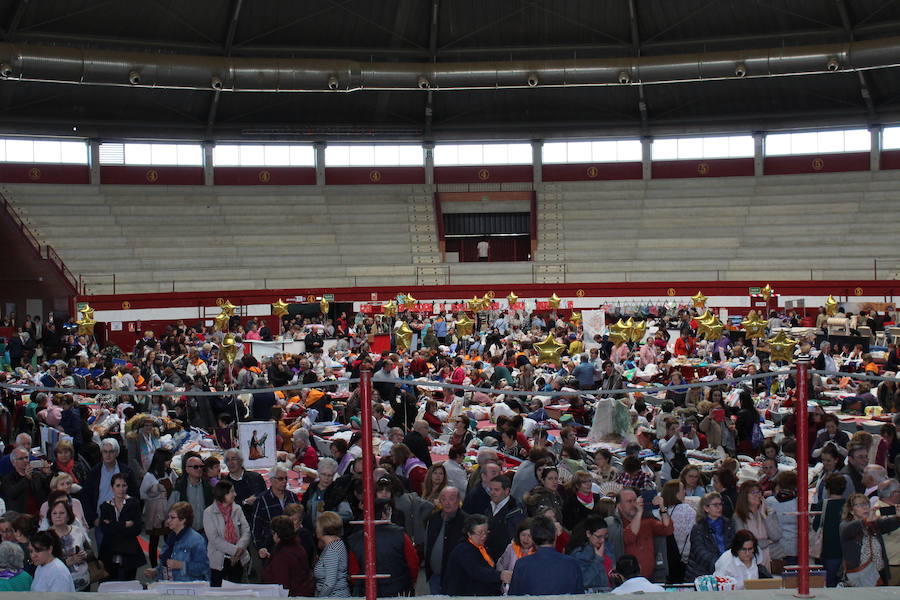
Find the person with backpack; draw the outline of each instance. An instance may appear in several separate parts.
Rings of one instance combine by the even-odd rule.
[[[699,448],[700,443],[694,424],[686,424],[682,427],[674,417],[668,417],[665,421],[665,437],[659,441],[659,450],[664,460],[661,469],[660,476],[663,483],[669,480],[678,478],[684,468],[688,466],[688,460],[686,454],[687,450]]]

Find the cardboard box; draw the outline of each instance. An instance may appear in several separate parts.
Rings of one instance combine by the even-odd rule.
[[[781,577],[776,576],[776,577],[769,579],[748,579],[744,581],[744,588],[748,590],[781,589],[783,584]]]
[[[824,570],[815,570],[811,569],[809,572],[809,585],[810,589],[826,587]],[[798,585],[798,578],[795,570],[793,571],[785,571],[782,577],[784,589],[796,589]]]

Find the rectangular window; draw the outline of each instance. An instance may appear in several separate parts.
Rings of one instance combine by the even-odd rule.
[[[216,144],[213,149],[213,165],[225,167],[286,167],[315,166],[315,148],[311,145],[271,144]]]
[[[652,160],[678,160],[701,159],[734,158],[750,158],[754,156],[754,141],[752,136],[747,135],[735,136],[694,137],[674,138],[662,138],[653,140],[652,147]]]
[[[424,152],[422,147],[418,145],[370,145],[355,144],[351,145],[330,145],[325,147],[325,166],[330,167],[368,167],[381,166],[385,167],[396,166],[424,166]]]
[[[42,163],[47,164],[88,164],[88,149],[85,141],[69,141],[42,139],[9,138],[0,140],[0,162]]]
[[[502,144],[492,143],[490,144],[440,144],[435,146],[434,153],[435,166],[488,165],[496,165],[529,164],[533,162],[531,144],[526,143],[512,144]]]
[[[829,153],[856,152],[868,152],[871,147],[871,136],[869,131],[865,129],[855,129],[851,130],[830,130],[792,133],[770,134],[765,137],[765,156],[778,156]]]
[[[107,165],[174,166],[203,166],[203,152],[201,144],[147,143],[100,143],[100,165]]]
[[[896,127],[887,127],[882,130],[882,149],[887,150],[891,150],[900,149],[900,126]]]
[[[607,141],[549,142],[544,144],[542,150],[543,164],[549,164],[608,162],[640,162],[642,158],[642,148],[640,140],[609,140]]]

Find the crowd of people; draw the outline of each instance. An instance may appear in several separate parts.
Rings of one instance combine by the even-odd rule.
[[[814,356],[809,423],[797,423],[789,411],[796,399],[796,377],[783,362],[771,361],[766,338],[697,340],[698,311],[655,308],[639,317],[648,329],[637,341],[601,334],[587,340],[578,320],[562,313],[478,312],[473,334],[457,328],[454,314],[340,317],[315,323],[285,316],[279,333],[306,341],[306,353],[256,359],[248,346],[232,364],[219,358],[223,332],[176,322],[158,336],[148,331],[128,352],[71,332],[29,348],[41,361],[10,352],[10,370],[0,374],[6,453],[0,461],[0,590],[88,591],[103,581],[145,580],[279,583],[293,596],[347,596],[363,594],[366,558],[363,529],[364,471],[374,472],[376,566],[378,594],[529,595],[599,592],[659,591],[709,575],[730,578],[734,585],[778,574],[797,561],[797,427],[807,427],[810,443],[813,556],[826,572],[827,583],[863,586],[900,583],[899,442],[890,413],[898,414],[900,350],[892,344],[881,358],[809,339],[797,348]],[[262,473],[247,469],[234,426],[242,421],[274,421],[278,464]],[[875,406],[886,416],[878,434],[844,430],[840,415],[863,412]],[[359,372],[373,371],[372,441],[362,438]],[[163,432],[200,429],[212,443],[200,451],[178,449]],[[238,317],[229,324],[239,346],[272,335],[268,328]],[[405,322],[414,334],[378,355],[368,350],[372,334],[396,331]],[[35,452],[41,424],[63,434],[48,457]],[[558,351],[550,361],[537,345],[554,337]],[[791,316],[774,313],[769,327],[788,325]],[[856,380],[836,374],[845,369],[876,377]],[[367,465],[361,447],[370,441],[375,459]],[[703,376],[689,359],[704,358]]]

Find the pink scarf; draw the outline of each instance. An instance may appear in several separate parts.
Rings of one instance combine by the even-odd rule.
[[[222,513],[225,525],[224,536],[225,541],[231,544],[236,544],[239,539],[232,517],[233,504],[229,504],[227,505],[217,502],[220,512]]]

